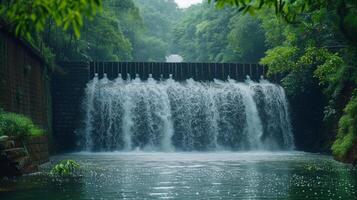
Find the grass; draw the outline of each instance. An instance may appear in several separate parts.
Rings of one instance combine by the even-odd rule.
[[[45,135],[45,131],[34,124],[32,120],[24,115],[12,113],[5,112],[1,112],[3,113],[0,113],[0,136],[6,135],[7,136],[14,136],[18,137],[22,139],[25,139],[29,137],[36,137]]]

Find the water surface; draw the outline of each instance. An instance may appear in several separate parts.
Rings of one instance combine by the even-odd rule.
[[[297,152],[281,153],[283,152],[271,153],[258,152],[254,153],[234,153],[230,152],[208,153],[147,153],[138,152],[134,153],[83,153],[69,154],[53,157],[53,162],[64,159],[73,159],[79,162],[83,169],[83,178],[69,179],[59,182],[43,174],[28,176],[1,184],[0,200],[11,199],[25,199],[29,200],[48,199],[182,199],[326,199],[356,199],[357,171],[355,167],[336,162],[329,156]]]

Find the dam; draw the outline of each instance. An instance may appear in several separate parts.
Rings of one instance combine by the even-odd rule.
[[[258,150],[289,150],[294,149],[294,142],[290,121],[287,102],[284,91],[281,87],[263,78],[267,67],[255,64],[201,63],[177,63],[91,62],[89,63],[65,63],[64,68],[68,70],[62,79],[54,80],[57,85],[56,91],[57,110],[63,105],[60,113],[55,110],[54,117],[58,116],[59,121],[54,120],[54,129],[64,130],[73,141],[72,148],[88,151],[131,151],[137,149],[151,151],[206,151],[229,150],[237,151]],[[82,120],[71,120],[75,118]]]
[[[76,91],[77,103],[81,109],[76,112],[82,120],[74,127],[76,148],[88,151],[131,151],[137,149],[151,151],[205,151],[228,150],[240,151],[255,150],[290,150],[294,148],[294,144],[288,110],[288,106],[284,91],[281,87],[268,81],[263,78],[267,68],[256,64],[202,63],[164,63],[116,62],[92,62],[85,65],[82,76],[86,76],[82,83],[80,95]],[[68,74],[78,77],[78,73],[73,72]],[[72,92],[73,88],[65,90]],[[81,69],[77,66],[75,70]]]

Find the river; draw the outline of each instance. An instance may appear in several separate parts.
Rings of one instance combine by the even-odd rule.
[[[49,199],[175,199],[307,199],[356,199],[357,179],[357,168],[334,161],[330,156],[298,152],[214,152],[210,153],[186,152],[167,153],[145,152],[118,152],[116,153],[78,153],[56,156],[52,158],[52,163],[65,159],[73,159],[81,164],[82,172],[82,178],[66,179],[61,181],[55,180],[44,173],[27,176],[14,180],[7,181],[2,185],[7,185],[0,194],[2,200],[15,200],[24,199],[28,200]]]

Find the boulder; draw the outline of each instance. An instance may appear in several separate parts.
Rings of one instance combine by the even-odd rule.
[[[6,141],[10,138],[8,136],[4,135],[5,136],[0,136],[0,142]]]
[[[21,157],[28,156],[28,154],[24,148],[10,148],[12,149],[8,149],[4,150],[4,152],[6,155],[10,160],[14,160]]]
[[[0,150],[10,149],[11,148],[15,148],[15,144],[13,140],[7,140],[3,141],[0,141]]]
[[[22,175],[22,173],[20,169],[16,166],[16,163],[13,163],[6,155],[2,154],[0,156],[0,178],[5,177],[11,177],[18,176]]]

